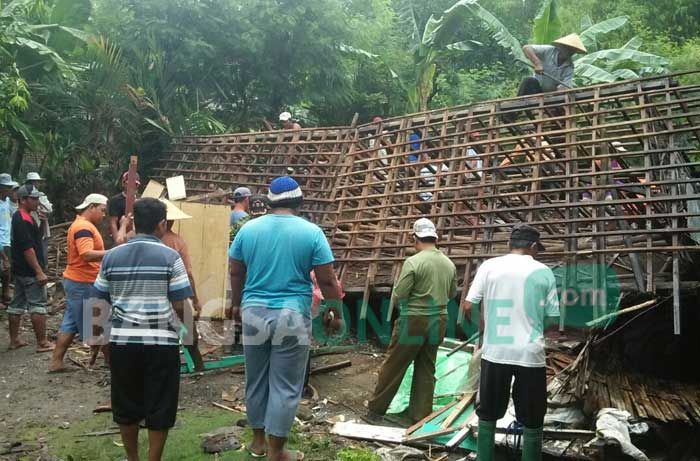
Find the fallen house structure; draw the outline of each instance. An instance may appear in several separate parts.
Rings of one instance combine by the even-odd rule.
[[[586,87],[542,95],[493,101],[391,118],[378,123],[340,127],[173,138],[153,177],[161,182],[174,175],[184,175],[188,192],[203,202],[224,202],[226,192],[241,185],[263,194],[272,178],[289,173],[300,183],[305,195],[303,215],[323,228],[331,242],[346,292],[360,294],[364,318],[372,293],[389,293],[405,258],[413,252],[412,222],[426,216],[437,224],[441,247],[461,270],[460,290],[467,288],[481,260],[506,253],[511,225],[526,221],[540,228],[547,250],[540,258],[554,269],[563,294],[562,331],[574,326],[580,340],[552,346],[548,360],[550,396],[558,405],[582,408],[588,417],[609,406],[625,410],[634,418],[665,423],[700,424],[700,385],[677,381],[673,372],[657,378],[611,366],[608,354],[591,352],[603,346],[610,347],[608,326],[618,332],[628,324],[626,312],[634,312],[634,319],[653,311],[668,317],[660,344],[682,334],[693,336],[697,314],[684,314],[683,301],[695,303],[700,280],[697,266],[700,237],[700,85],[680,83],[681,74]],[[437,420],[411,432],[391,432],[396,442],[435,442],[453,449],[471,434],[473,402],[455,404],[463,413],[443,412]],[[572,444],[553,445],[551,453],[566,457]],[[582,303],[584,291],[604,294],[600,299]],[[438,424],[441,433],[430,438],[430,424]],[[567,434],[574,440],[591,435],[573,432]],[[616,309],[634,307],[616,318]],[[377,433],[370,427],[363,434]],[[573,303],[566,302],[571,291]]]
[[[331,241],[346,290],[363,292],[365,302],[373,291],[388,291],[399,273],[402,261],[412,250],[411,223],[420,216],[436,221],[442,247],[463,273],[461,287],[467,286],[480,260],[505,252],[511,225],[525,220],[541,228],[547,249],[542,259],[561,268],[562,288],[576,286],[584,275],[596,288],[606,289],[606,268],[612,268],[621,292],[669,290],[674,295],[675,333],[680,333],[679,291],[698,287],[698,272],[687,273],[700,240],[700,191],[695,172],[700,163],[699,85],[682,85],[672,76],[574,89],[547,95],[495,101],[404,116],[370,124],[342,127],[175,138],[157,170],[156,179],[183,174],[190,192],[201,194],[243,185],[263,194],[272,177],[289,173],[299,181],[305,193],[304,216],[323,227]],[[588,264],[592,271],[583,275],[578,267]]]

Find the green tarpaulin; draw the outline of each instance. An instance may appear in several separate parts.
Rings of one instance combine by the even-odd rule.
[[[436,384],[434,396],[449,394],[449,396],[436,398],[433,403],[433,409],[436,410],[449,403],[459,397],[450,394],[457,394],[466,390],[468,369],[472,355],[467,352],[460,351],[447,358],[448,349],[441,347],[438,351],[436,363]],[[406,373],[398,391],[387,412],[393,414],[403,412],[408,406],[410,395],[413,372],[413,365],[410,365]],[[448,410],[416,431],[411,435],[418,435],[439,430],[443,420],[449,416],[450,411]],[[451,425],[455,428],[461,426],[474,411],[474,407],[472,403],[465,409],[457,420]],[[470,450],[476,450],[476,440],[470,436],[463,441],[460,447]],[[434,438],[436,442],[444,444],[448,442],[454,434]]]

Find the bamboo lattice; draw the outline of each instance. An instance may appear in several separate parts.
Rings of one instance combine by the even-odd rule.
[[[293,169],[292,175],[301,183],[307,202],[303,214],[324,227],[334,249],[345,286],[361,288],[367,297],[373,288],[393,285],[404,259],[413,252],[412,225],[417,218],[430,217],[437,225],[441,246],[463,273],[461,286],[467,286],[480,260],[506,253],[511,226],[525,221],[539,228],[547,250],[541,257],[551,265],[593,262],[614,267],[626,288],[650,292],[662,288],[681,289],[681,264],[700,248],[689,236],[700,231],[697,208],[688,205],[700,199],[696,170],[700,162],[700,85],[680,85],[672,76],[579,88],[551,94],[501,100],[410,115],[355,127],[176,138],[158,171],[162,177],[184,174],[189,191],[201,192],[246,185],[261,193],[272,178]]]

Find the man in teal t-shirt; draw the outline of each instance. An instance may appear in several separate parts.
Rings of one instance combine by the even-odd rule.
[[[254,456],[267,454],[268,459],[301,459],[302,454],[285,452],[284,446],[302,394],[311,331],[310,312],[312,301],[312,283],[310,273],[314,271],[325,300],[338,319],[341,315],[339,291],[332,265],[334,258],[326,238],[319,227],[295,215],[303,200],[302,191],[294,179],[284,175],[272,181],[268,197],[271,209],[270,214],[249,221],[238,232],[229,251],[231,278],[232,303],[231,316],[237,321],[242,321],[243,342],[246,368],[246,404],[248,421],[253,431],[253,443],[247,448]],[[326,324],[331,324],[329,315]]]

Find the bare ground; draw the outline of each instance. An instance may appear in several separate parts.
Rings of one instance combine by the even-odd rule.
[[[66,362],[70,372],[51,374],[47,372],[50,353],[36,353],[34,336],[28,317],[23,320],[22,337],[29,345],[17,350],[8,351],[9,337],[6,312],[0,310],[0,444],[23,441],[31,430],[52,427],[62,427],[89,421],[94,417],[93,408],[109,399],[109,372],[99,357],[96,368],[89,370],[74,362],[87,362],[89,348],[75,342],[68,352]],[[318,401],[304,401],[299,413],[313,416],[312,423],[306,430],[318,433],[328,429],[313,426],[338,419],[358,419],[364,412],[363,402],[370,394],[376,379],[376,373],[383,359],[383,353],[371,345],[358,345],[353,352],[337,355],[326,355],[312,359],[312,368],[347,360],[352,361],[352,367],[311,377],[311,383],[318,391]],[[244,376],[240,367],[210,371],[203,374],[183,375],[181,382],[180,409],[222,411],[213,407],[212,401],[231,406],[244,405]],[[48,321],[48,334],[50,339],[54,339],[62,318],[63,310],[62,301],[57,301],[52,305]],[[224,352],[219,349],[206,356],[206,360],[215,358]]]

